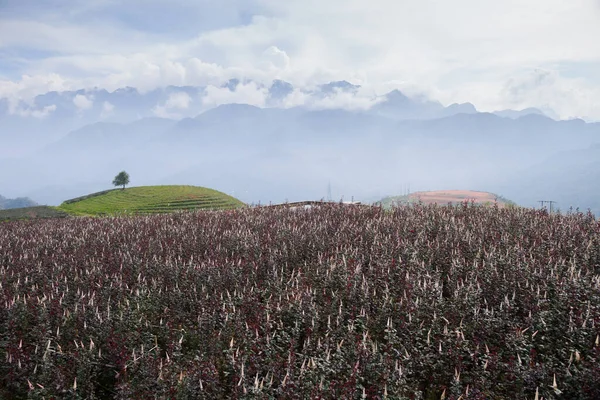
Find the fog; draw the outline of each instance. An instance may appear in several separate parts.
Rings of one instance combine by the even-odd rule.
[[[524,206],[536,206],[538,200],[556,200],[562,211],[574,207],[600,211],[593,182],[600,176],[599,148],[594,146],[600,136],[600,126],[579,120],[555,121],[537,112],[517,114],[515,119],[488,113],[479,113],[470,105],[431,108],[431,104],[413,101],[407,106],[405,97],[399,102],[397,92],[375,106],[362,111],[300,107],[257,107],[239,104],[223,105],[203,111],[192,117],[165,119],[137,113],[122,113],[119,121],[99,122],[89,117],[63,115],[32,124],[26,116],[0,120],[4,128],[12,126],[18,134],[4,134],[0,163],[0,194],[9,197],[27,196],[42,204],[57,205],[66,199],[110,188],[113,177],[123,169],[131,175],[131,186],[173,184],[199,185],[222,191],[250,204],[327,199],[329,184],[333,200],[377,201],[385,196],[404,194],[409,185],[411,191],[457,189],[489,191],[506,197]],[[412,110],[420,119],[411,119],[407,109]]]

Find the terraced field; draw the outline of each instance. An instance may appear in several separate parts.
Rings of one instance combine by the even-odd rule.
[[[218,210],[245,207],[244,203],[224,193],[207,188],[192,186],[144,186],[101,192],[63,202],[58,208],[70,214],[77,215],[103,215],[126,214],[154,214],[190,210]]]

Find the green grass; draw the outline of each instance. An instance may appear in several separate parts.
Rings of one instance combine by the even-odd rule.
[[[144,186],[123,189],[119,189],[102,192],[63,202],[58,209],[73,215],[87,215],[91,216],[102,215],[129,214],[146,214],[167,213],[176,211],[199,210],[220,210],[244,207],[244,203],[224,193],[207,188],[192,186]]]

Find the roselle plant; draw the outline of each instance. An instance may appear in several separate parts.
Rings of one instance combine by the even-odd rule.
[[[336,398],[359,399],[600,399],[600,225],[591,214],[558,215],[531,209],[483,207],[465,203],[457,206],[415,205],[391,209],[326,204],[310,209],[258,208],[230,211],[186,213],[150,216],[6,222],[0,225],[0,397],[8,399],[45,398],[103,399]]]

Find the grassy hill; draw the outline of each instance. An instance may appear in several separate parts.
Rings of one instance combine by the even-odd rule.
[[[144,186],[123,189],[116,189],[95,193],[63,202],[57,209],[73,215],[100,215],[123,214],[148,214],[165,213],[184,210],[215,210],[239,208],[246,205],[242,202],[224,193],[207,188],[192,186]]]
[[[392,196],[384,198],[379,202],[385,207],[390,207],[396,204],[408,204],[415,203],[432,204],[434,203],[444,205],[450,203],[454,204],[461,203],[465,201],[477,204],[492,204],[496,203],[500,206],[516,205],[515,203],[503,197],[493,193],[467,190],[441,190],[439,191],[431,191],[415,192],[408,195],[400,196]]]

